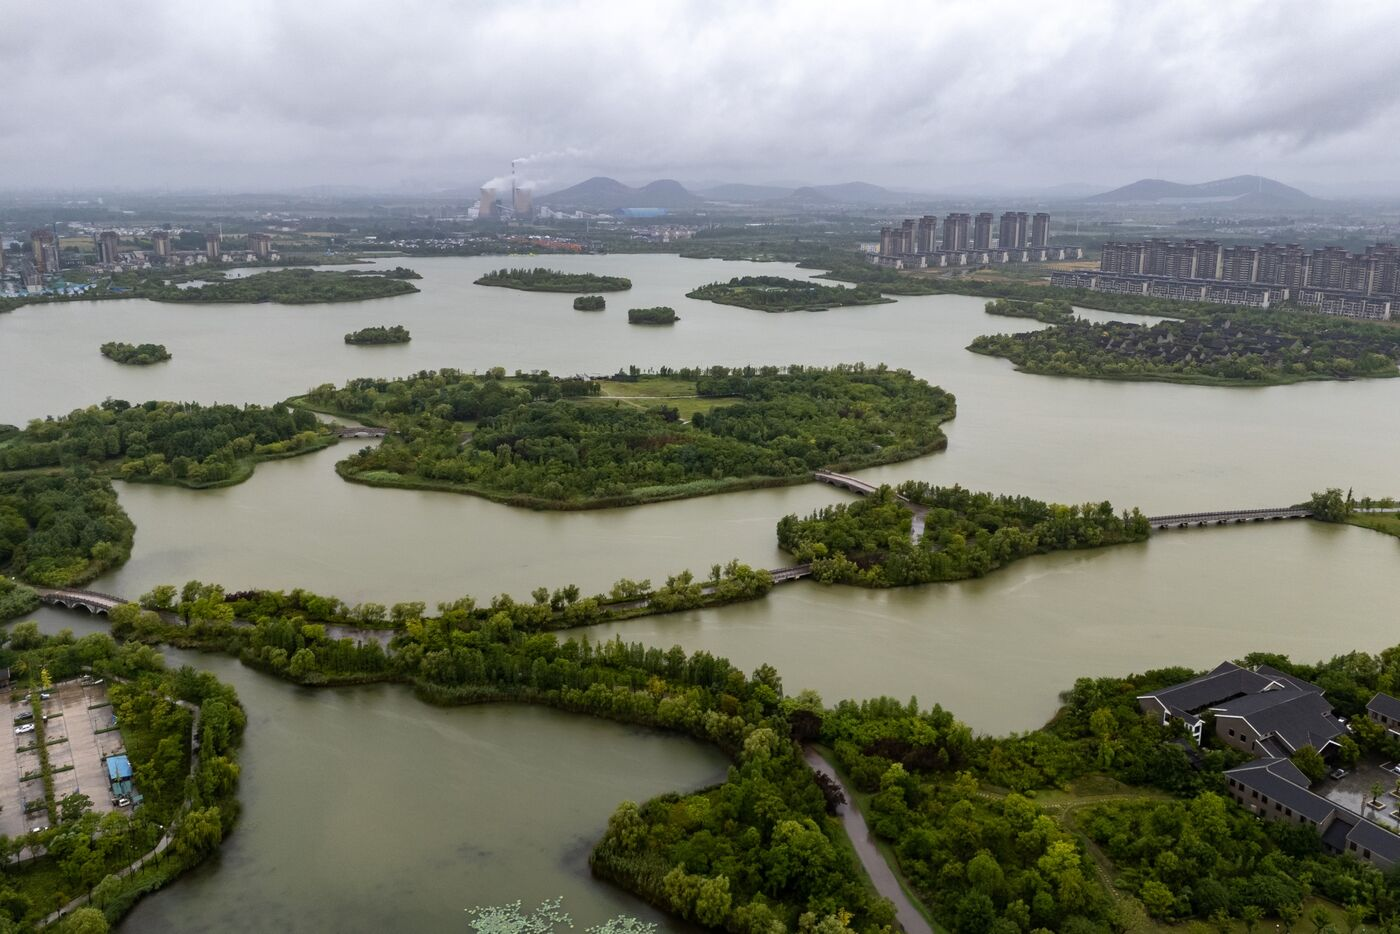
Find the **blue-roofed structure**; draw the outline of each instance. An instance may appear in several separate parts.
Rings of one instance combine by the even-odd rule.
[[[107,758],[106,763],[110,781],[114,783],[132,778],[132,769],[127,755],[112,755]]]

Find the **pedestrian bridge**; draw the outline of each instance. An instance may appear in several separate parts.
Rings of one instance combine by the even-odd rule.
[[[1157,529],[1183,528],[1265,521],[1312,518],[1312,512],[1309,508],[1289,506],[1226,510],[1171,514],[1147,517],[1150,527]],[[812,474],[816,480],[863,496],[875,493],[879,486],[857,478],[819,469]],[[915,513],[912,534],[916,543],[922,535],[927,508],[907,501],[902,497],[896,498]]]
[[[363,438],[385,438],[389,432],[387,428],[365,426],[340,427],[336,431],[337,436],[342,439]]]
[[[1155,529],[1182,528],[1252,522],[1310,518],[1312,513],[1310,509],[1295,507],[1262,508],[1175,514],[1148,517],[1148,522]]]
[[[106,615],[114,608],[130,601],[113,595],[78,589],[59,589],[35,588],[41,602],[50,605],[64,606],[69,609],[85,609],[91,613]]]

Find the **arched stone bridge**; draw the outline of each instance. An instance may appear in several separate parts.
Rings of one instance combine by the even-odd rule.
[[[94,614],[106,615],[114,608],[127,602],[125,599],[108,594],[78,589],[64,589],[34,588],[43,604],[63,606],[69,609],[85,609]]]
[[[388,428],[365,426],[353,426],[349,427],[341,427],[336,430],[337,437],[344,439],[361,438],[385,438],[389,432]]]

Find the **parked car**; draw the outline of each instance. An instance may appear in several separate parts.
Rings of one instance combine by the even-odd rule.
[[[20,723],[34,719],[33,711],[27,710],[15,716],[13,721],[16,723]]]
[[[1344,768],[1337,768],[1330,773],[1330,779],[1339,780],[1345,777],[1349,774],[1348,770]]]
[[[18,735],[34,732],[36,726],[32,723],[28,723],[15,728],[15,734]]]

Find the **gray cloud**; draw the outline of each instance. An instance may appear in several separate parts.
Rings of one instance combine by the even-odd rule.
[[[521,177],[561,185],[598,172],[638,182],[660,177],[835,181],[855,178],[925,189],[1082,181],[1113,185],[1147,174],[1195,180],[1257,170],[1299,184],[1356,178],[1400,180],[1390,143],[1400,136],[1399,59],[1389,48],[1400,24],[1400,6],[1340,6],[1326,16],[1305,0],[1230,3],[1026,2],[674,2],[273,2],[202,4],[148,1],[8,4],[0,34],[0,62],[5,63],[7,120],[0,142],[1,186],[204,186],[258,189],[320,184],[473,186],[509,171],[509,160],[526,156]]]

